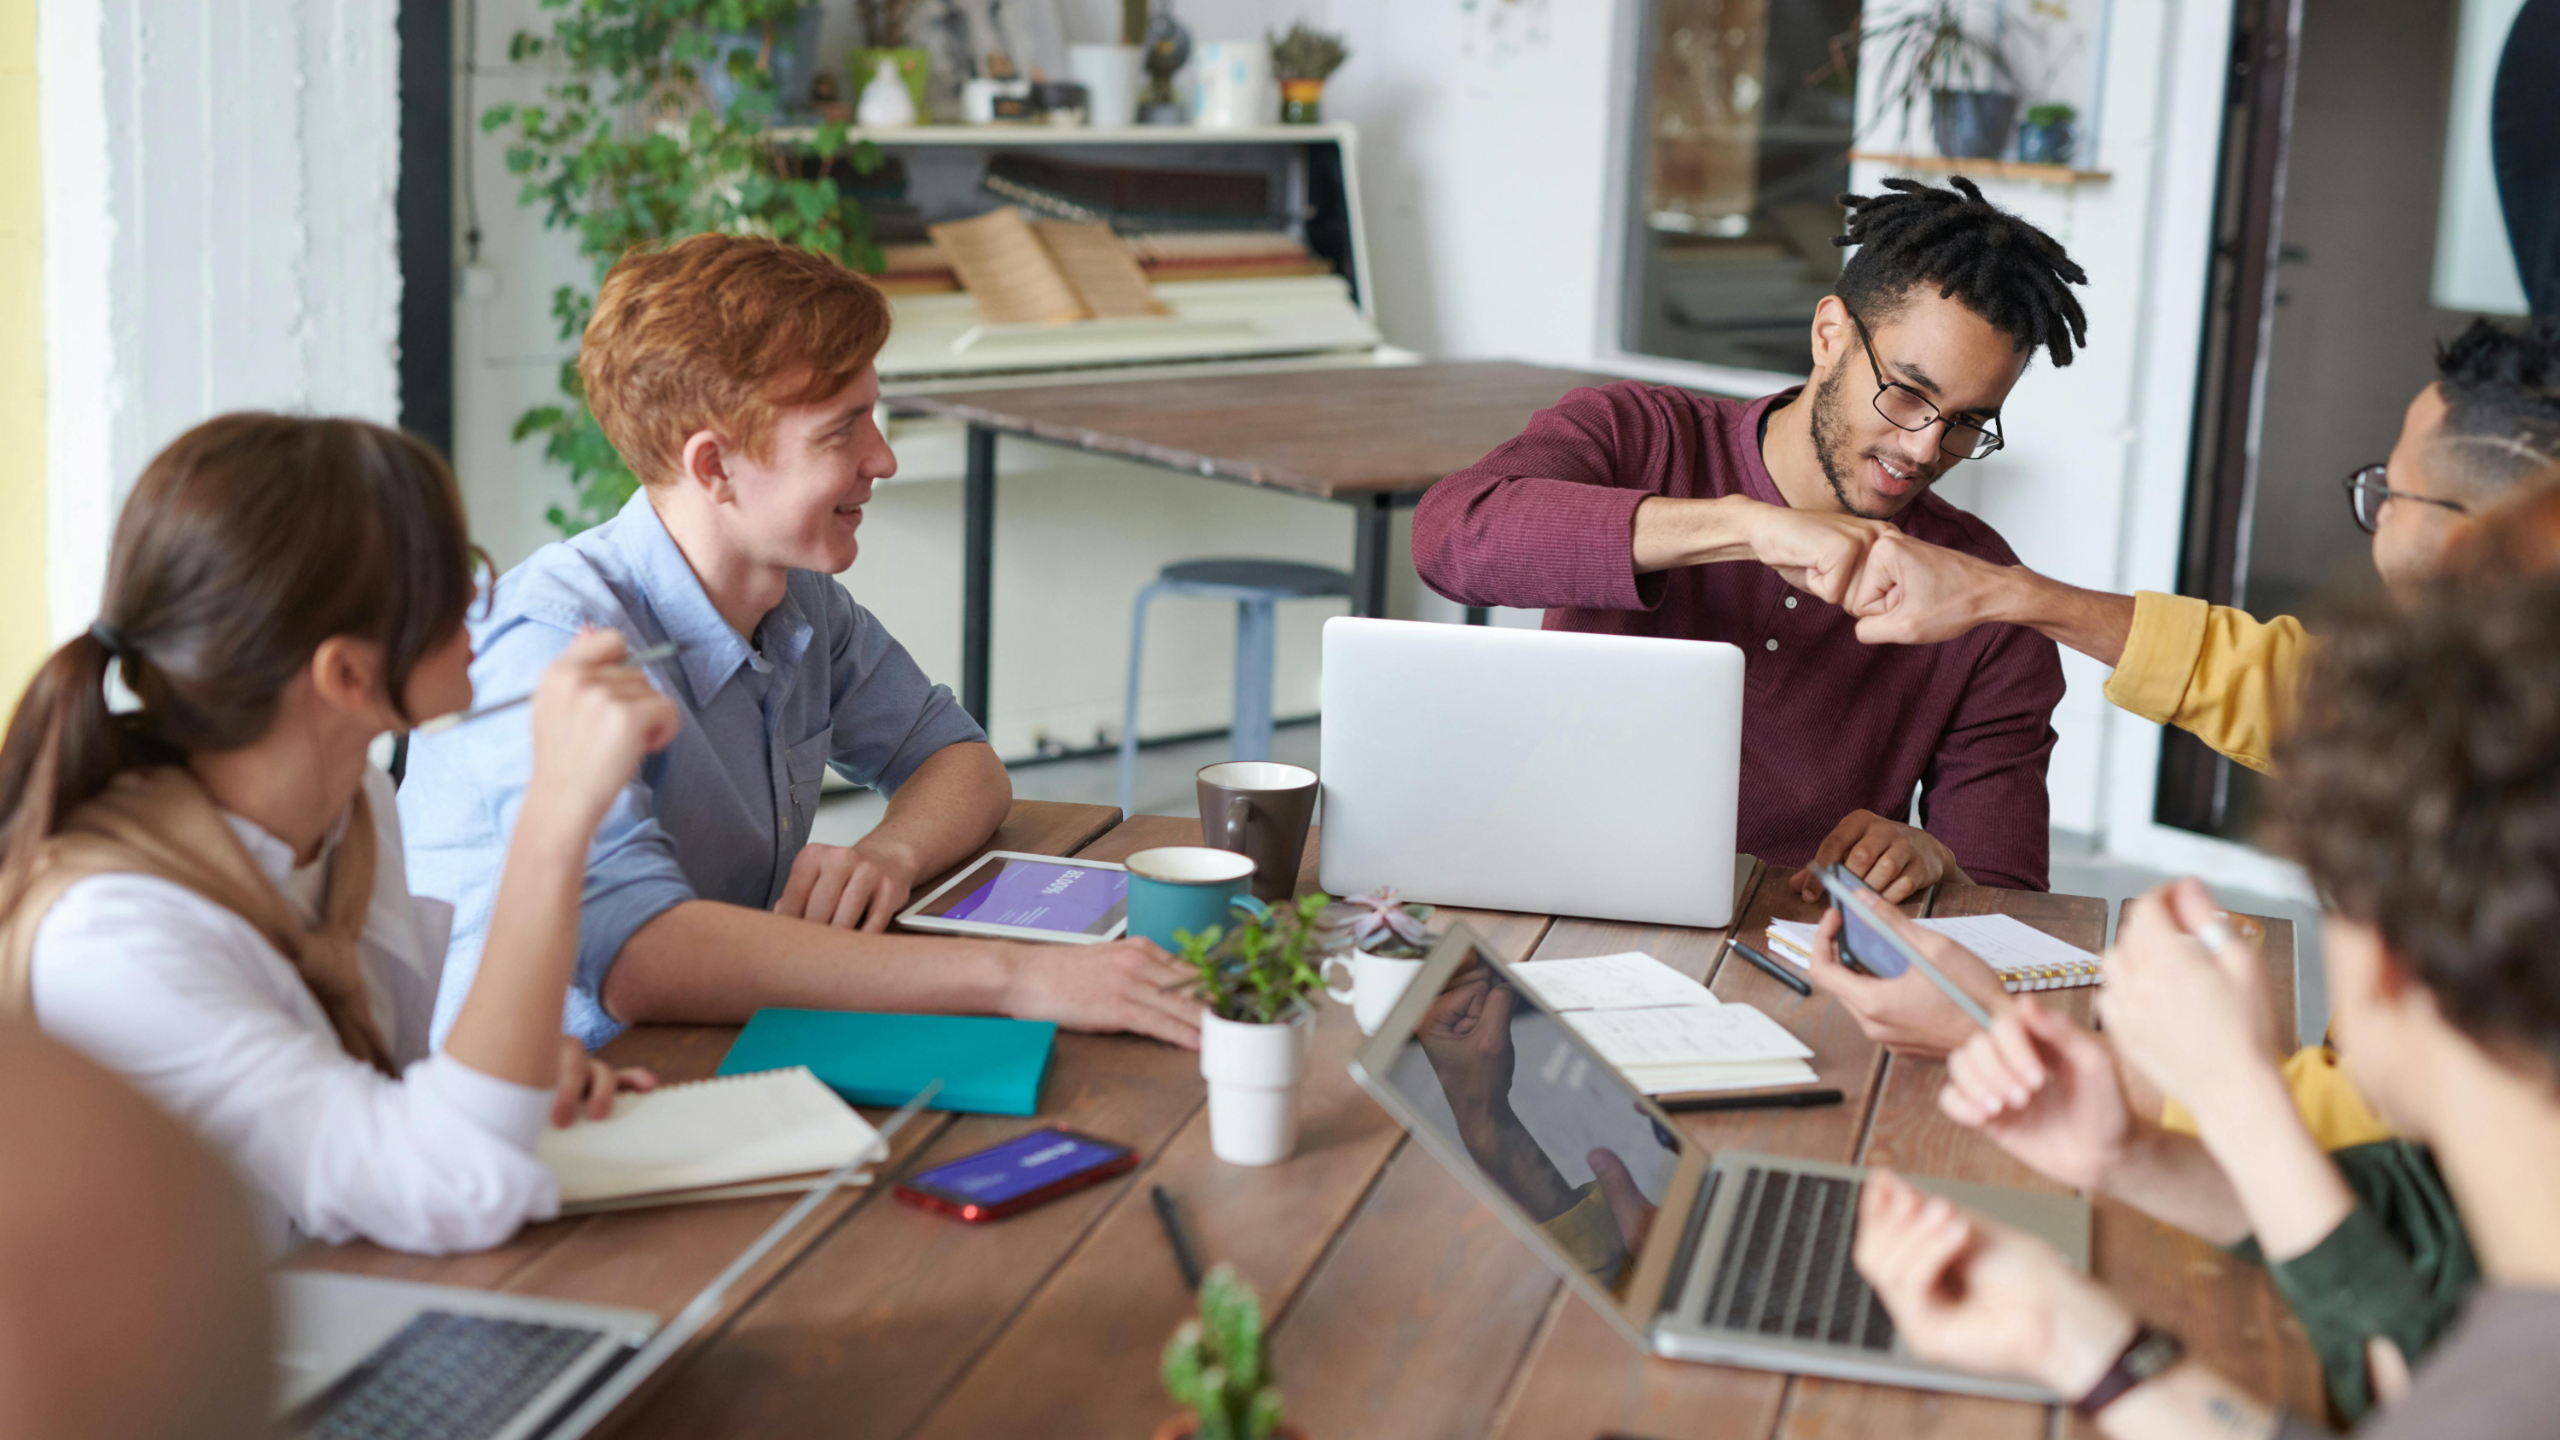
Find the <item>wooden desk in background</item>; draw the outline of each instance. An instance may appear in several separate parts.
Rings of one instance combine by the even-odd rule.
[[[1322,1008],[1295,1158],[1273,1169],[1239,1169],[1212,1158],[1196,1055],[1135,1037],[1061,1034],[1038,1121],[929,1113],[905,1130],[878,1183],[842,1197],[736,1290],[732,1305],[625,1415],[615,1433],[633,1437],[1145,1437],[1173,1409],[1156,1380],[1163,1342],[1193,1307],[1146,1198],[1154,1184],[1179,1196],[1205,1262],[1229,1261],[1261,1291],[1291,1421],[1316,1440],[1435,1436],[1583,1440],[1613,1430],[1665,1440],[1812,1440],[1812,1436],[2048,1436],[2054,1419],[2045,1407],[1652,1359],[1633,1350],[1349,1080],[1346,1063],[1360,1038],[1343,1006]],[[1915,1173],[2053,1189],[1936,1111],[1939,1065],[1884,1055],[1835,1004],[1797,997],[1740,960],[1719,961],[1722,932],[1450,909],[1513,959],[1642,949],[1775,1017],[1814,1049],[1821,1079],[1850,1098],[1834,1109],[1679,1115],[1681,1129],[1702,1144],[1898,1166]],[[674,1311],[789,1203],[769,1198],[598,1215],[531,1227],[496,1251],[438,1261],[359,1246],[305,1249],[295,1264]],[[2318,1366],[2263,1273],[2111,1202],[2097,1204],[2095,1268],[2208,1363],[2307,1415],[2322,1413]],[[892,1202],[890,1178],[1006,1139],[1033,1124],[1061,1123],[1136,1146],[1146,1161],[1136,1173],[989,1226],[969,1226]],[[990,847],[1117,858],[1149,845],[1199,842],[1196,821],[1023,801]],[[1944,886],[1930,914],[2005,912],[2087,949],[2103,941],[2104,904],[2093,899]],[[682,1081],[711,1073],[733,1027],[641,1027],[606,1052]],[[1741,932],[1756,940],[1769,920],[1815,914],[1756,861],[1741,866]],[[2270,971],[2289,996],[2293,934],[2284,921],[2267,921]],[[2051,997],[2085,1016],[2087,991]],[[1316,837],[1311,836],[1301,883],[1313,884]]]
[[[1610,383],[1620,377],[1504,362],[1481,362],[1127,381],[903,396],[890,402],[902,411],[945,416],[967,422],[961,703],[983,726],[989,714],[997,436],[1010,435],[1096,452],[1212,479],[1266,487],[1353,506],[1357,515],[1353,565],[1355,614],[1384,615],[1392,512],[1413,505],[1432,482],[1475,462],[1523,429],[1531,415],[1576,388]],[[1235,553],[1236,544],[1218,540],[1217,553]]]

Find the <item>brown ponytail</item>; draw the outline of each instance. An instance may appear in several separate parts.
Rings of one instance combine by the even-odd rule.
[[[103,792],[118,772],[245,745],[267,732],[285,689],[330,636],[355,636],[381,646],[388,697],[398,714],[410,670],[464,620],[473,596],[475,552],[469,543],[458,488],[442,458],[416,437],[367,422],[243,412],[217,417],[180,436],[148,465],[117,521],[99,623],[51,655],[19,702],[0,748],[0,914],[15,900],[42,845],[74,809]],[[103,685],[110,664],[142,705],[133,715],[111,714]]]

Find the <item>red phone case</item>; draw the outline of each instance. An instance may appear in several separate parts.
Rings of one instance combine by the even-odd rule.
[[[891,1192],[899,1201],[970,1223],[981,1223],[1004,1218],[1135,1168],[1140,1159],[1139,1153],[1110,1141],[1053,1125],[1047,1131],[1091,1145],[1123,1150],[1116,1158],[1001,1202],[985,1204],[923,1190],[902,1181]],[[954,1164],[971,1157],[963,1156],[947,1163]],[[1018,1136],[1001,1144],[1012,1144],[1022,1138]]]

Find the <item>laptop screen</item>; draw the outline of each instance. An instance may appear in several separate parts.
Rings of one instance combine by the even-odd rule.
[[[1464,1157],[1490,1186],[1509,1198],[1562,1258],[1621,1300],[1682,1153],[1682,1139],[1647,1114],[1635,1089],[1478,949],[1472,949],[1455,967],[1383,1074],[1447,1156]]]

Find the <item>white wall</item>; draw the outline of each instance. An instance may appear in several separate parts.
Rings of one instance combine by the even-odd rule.
[[[255,406],[397,419],[397,237],[394,197],[398,167],[396,0],[209,0],[183,7],[140,0],[48,0],[39,13],[46,273],[49,600],[55,631],[67,634],[95,614],[115,507],[149,458],[184,428],[223,411]]]

